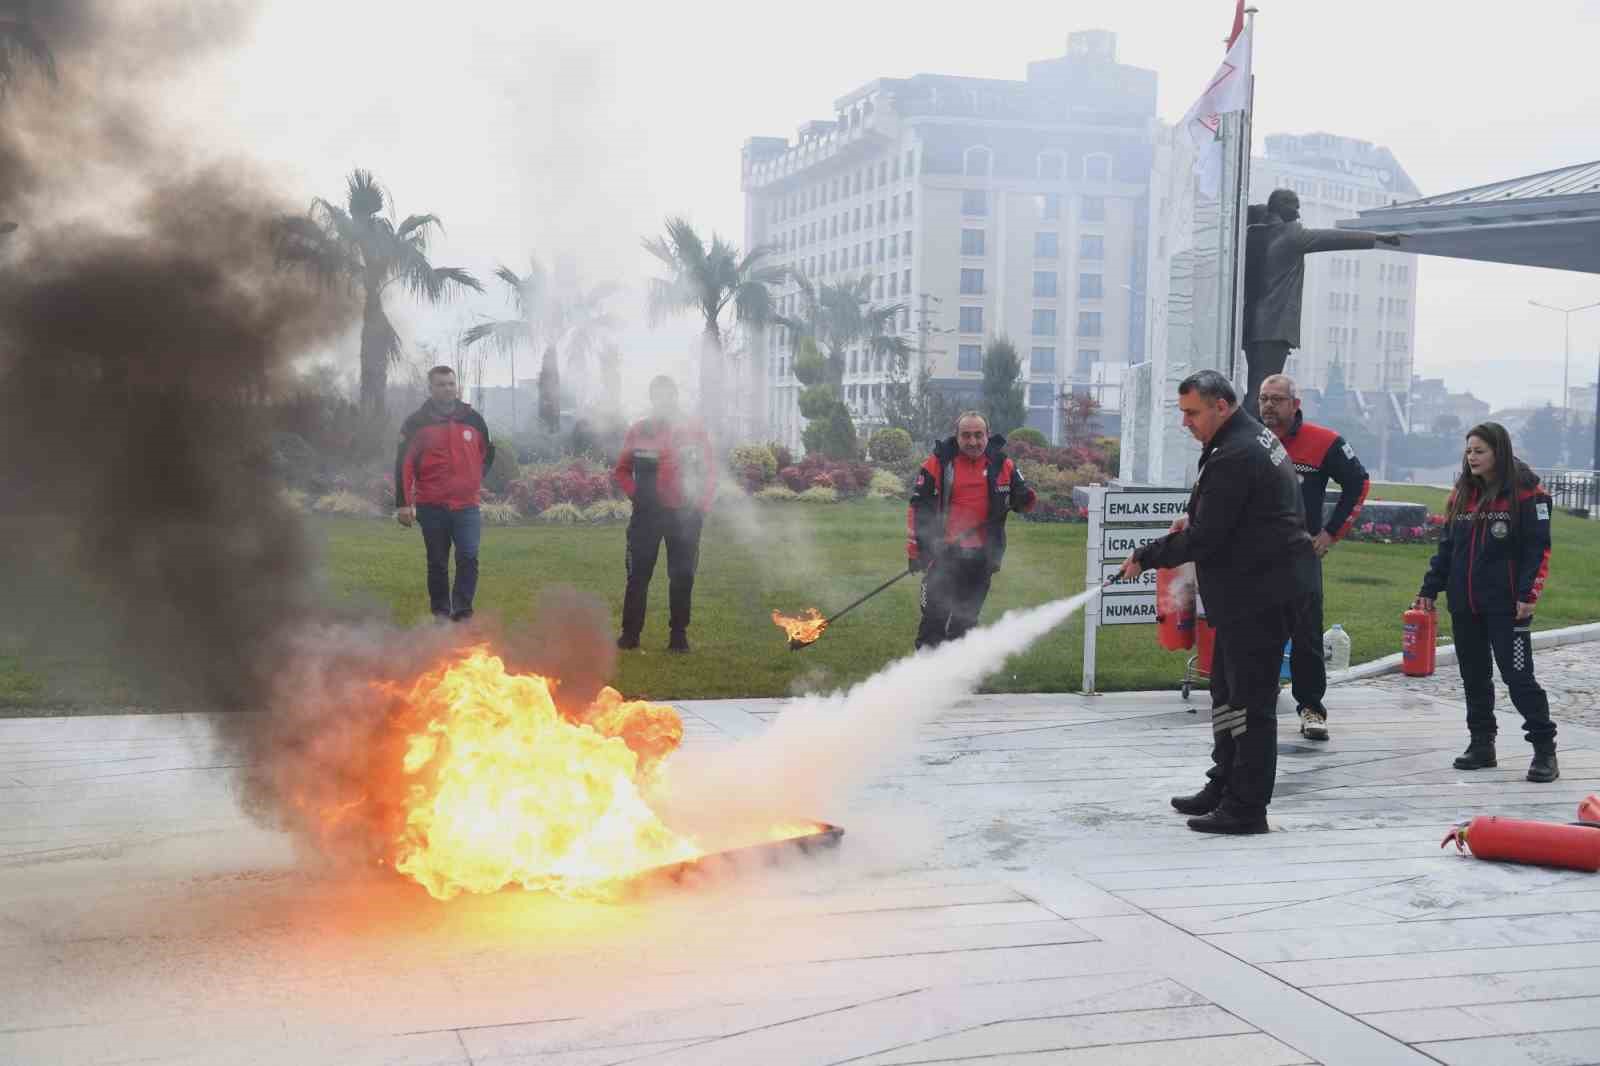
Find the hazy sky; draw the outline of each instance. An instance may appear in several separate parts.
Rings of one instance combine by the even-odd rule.
[[[1161,117],[1180,117],[1218,62],[1233,6],[1229,0],[942,4],[668,4],[274,0],[265,5],[248,39],[175,88],[176,107],[220,150],[249,153],[273,167],[296,199],[339,196],[351,166],[372,168],[397,196],[400,210],[437,212],[448,228],[434,258],[487,274],[497,262],[524,265],[529,252],[579,251],[592,277],[610,276],[635,287],[616,307],[636,321],[624,336],[629,358],[640,364],[678,357],[688,331],[645,329],[638,286],[651,269],[637,242],[672,212],[741,240],[740,145],[748,135],[790,136],[807,119],[831,117],[833,99],[872,79],[928,72],[1021,80],[1029,61],[1059,55],[1073,29],[1115,30],[1121,61],[1159,71]],[[1272,132],[1328,131],[1390,146],[1425,195],[1600,158],[1600,90],[1588,73],[1600,43],[1600,0],[1454,0],[1263,0],[1257,26],[1257,141]],[[1502,403],[1558,397],[1562,318],[1527,306],[1530,298],[1568,306],[1600,300],[1600,277],[1427,258],[1419,266],[1417,368]],[[441,339],[458,320],[504,307],[496,292],[428,315],[401,308],[409,340]],[[1573,318],[1574,380],[1594,380],[1600,323],[1600,310]]]

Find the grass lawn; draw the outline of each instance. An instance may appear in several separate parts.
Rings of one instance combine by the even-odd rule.
[[[703,542],[689,657],[665,655],[666,578],[664,557],[658,565],[642,651],[623,655],[615,684],[627,695],[661,698],[784,696],[803,689],[849,685],[910,650],[917,619],[917,579],[909,578],[852,613],[810,649],[792,653],[769,617],[774,607],[791,613],[808,606],[836,610],[903,567],[904,505],[880,500],[838,505],[764,504],[713,514]],[[528,525],[485,530],[478,607],[514,626],[529,616],[539,589],[562,582],[596,594],[619,616],[623,582],[623,528]],[[317,518],[310,525],[323,550],[324,580],[331,596],[409,625],[426,615],[421,537],[389,521]],[[1326,623],[1342,622],[1352,638],[1352,662],[1393,654],[1400,646],[1400,614],[1411,602],[1432,550],[1427,546],[1347,543],[1325,561]],[[1011,522],[1009,552],[984,612],[988,620],[1009,608],[1041,603],[1083,588],[1086,526]],[[1551,582],[1535,624],[1542,629],[1595,620],[1600,599],[1600,569],[1579,563],[1600,548],[1600,523],[1556,514]],[[0,707],[48,703],[134,702],[103,669],[84,671],[67,656],[48,662],[0,654]],[[1160,650],[1150,626],[1103,628],[1099,642],[1098,685],[1102,690],[1176,688],[1187,655]],[[1081,686],[1082,624],[1076,618],[1012,661],[984,685],[989,691],[1075,691]],[[1373,498],[1408,499],[1442,508],[1443,492],[1409,486],[1381,486]]]

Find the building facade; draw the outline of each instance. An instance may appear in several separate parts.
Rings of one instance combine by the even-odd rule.
[[[1302,347],[1291,354],[1286,371],[1307,389],[1326,389],[1331,365],[1340,362],[1346,389],[1408,395],[1413,377],[1417,276],[1415,255],[1380,248],[1372,251],[1323,253],[1307,256],[1301,332]],[[1305,226],[1331,229],[1337,220],[1354,218],[1359,211],[1416,198],[1421,194],[1389,149],[1366,142],[1324,133],[1278,134],[1265,137],[1265,154],[1251,160],[1251,203],[1264,203],[1273,189],[1288,188],[1297,192]]]
[[[820,285],[867,277],[877,306],[902,305],[898,328],[914,349],[908,378],[931,366],[934,387],[950,395],[977,396],[984,348],[997,336],[1010,337],[1022,359],[1031,425],[1057,440],[1062,396],[1076,388],[1104,391],[1122,366],[1143,359],[1143,281],[1156,89],[1156,73],[1117,63],[1114,34],[1102,30],[1071,34],[1065,56],[1030,64],[1024,81],[929,75],[873,81],[837,99],[833,119],[806,123],[794,139],[752,137],[742,151],[746,247],[771,246],[776,260]],[[770,437],[797,448],[805,421],[797,409],[801,386],[793,374],[793,337],[781,327],[752,336],[750,401],[762,405]],[[859,347],[846,353],[844,397],[861,427],[880,422],[892,368]],[[776,296],[784,315],[799,312],[800,294],[792,282]],[[1114,423],[1117,397],[1100,396]]]

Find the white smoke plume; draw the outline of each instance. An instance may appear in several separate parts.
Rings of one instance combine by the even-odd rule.
[[[872,774],[910,752],[920,728],[942,716],[974,691],[982,679],[1082,608],[1100,589],[1094,589],[1032,608],[1009,611],[993,624],[970,632],[965,638],[903,658],[842,693],[806,696],[790,704],[762,735],[721,749],[703,752],[687,751],[674,757],[663,790],[651,802],[669,824],[689,834],[725,832],[734,826],[756,826],[792,820],[799,816],[828,820],[841,819],[855,792]]]

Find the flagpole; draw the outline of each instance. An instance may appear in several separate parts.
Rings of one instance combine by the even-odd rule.
[[[1233,273],[1229,366],[1228,378],[1238,383],[1240,354],[1243,347],[1244,263],[1246,251],[1255,82],[1254,67],[1255,40],[1253,28],[1257,7],[1245,7],[1246,23],[1244,32],[1251,35],[1251,73],[1246,96],[1246,108],[1241,112],[1235,158],[1236,185],[1233,190],[1236,231],[1234,248],[1236,257]]]

